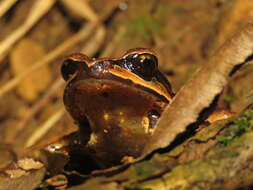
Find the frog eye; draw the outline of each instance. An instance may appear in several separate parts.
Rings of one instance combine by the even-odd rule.
[[[88,61],[88,57],[84,55],[77,54],[73,54],[75,55],[72,55],[67,59],[64,61],[61,67],[61,72],[62,76],[65,81],[69,80],[75,73],[88,67],[86,63]]]
[[[158,67],[158,62],[157,57],[151,54],[145,53],[143,54],[135,54],[132,58],[132,63],[131,63],[134,68],[133,72],[134,72],[138,75],[144,79],[148,81],[150,81],[156,72]]]
[[[68,59],[69,60],[65,60],[62,65],[61,68],[61,73],[64,80],[66,81],[74,75],[77,69],[78,65],[78,63],[72,60]]]

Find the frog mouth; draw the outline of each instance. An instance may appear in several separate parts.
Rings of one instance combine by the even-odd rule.
[[[117,75],[113,75],[111,74],[109,78],[111,78],[108,80],[117,81],[122,84],[129,86],[129,88],[135,88],[147,93],[147,94],[151,94],[153,95],[162,101],[168,103],[171,101],[171,98],[166,95],[163,91],[159,90],[157,89],[159,88],[150,88],[150,85],[144,85],[143,86],[144,82],[138,83],[137,84],[136,79],[134,83],[132,79],[130,78],[126,78],[118,77]]]
[[[152,94],[159,97],[165,101],[170,102],[171,102],[172,98],[167,91],[167,89],[162,85],[156,81],[155,85],[153,81],[147,81],[129,71],[117,66],[116,65],[113,69],[109,70],[109,72],[111,76],[110,77],[123,83],[129,83],[133,85],[137,88],[139,88]]]

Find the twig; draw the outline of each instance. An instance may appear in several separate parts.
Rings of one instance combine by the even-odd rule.
[[[61,55],[69,49],[79,42],[88,38],[91,33],[95,28],[96,27],[95,23],[91,23],[89,24],[88,24],[76,34],[71,37],[67,40],[65,41],[49,53],[40,60],[34,64],[24,72],[12,79],[7,82],[4,86],[0,88],[0,97],[12,89],[21,81],[25,78],[31,73],[43,66],[50,63],[51,62],[56,58]]]
[[[0,4],[0,19],[15,3],[19,0],[2,0],[2,2]]]
[[[105,28],[102,25],[100,28],[99,26],[97,30],[94,34],[93,38],[89,39],[86,43],[84,47],[82,47],[80,52],[85,54],[89,56],[93,56],[101,46],[105,38],[106,32]]]
[[[41,1],[35,1],[34,5],[31,8],[31,10],[24,23],[4,40],[0,43],[0,58],[3,58],[13,44],[15,43],[27,33],[38,21],[42,16],[48,12],[55,2],[55,0],[45,0]]]
[[[59,121],[65,112],[64,108],[62,107],[54,114],[43,124],[39,127],[38,128],[28,139],[25,144],[25,147],[29,147],[35,144],[43,135],[47,133],[50,128],[58,121]]]
[[[75,3],[70,2],[72,1],[66,0],[61,0],[62,3],[76,14],[83,18],[88,20],[91,22],[97,22],[99,21],[99,17],[89,5],[87,1],[80,0],[76,0]],[[86,55],[91,56],[95,54],[95,53],[98,49],[103,41],[105,37],[106,31],[103,25],[99,24],[97,30],[94,34],[94,37],[85,43],[90,45],[85,45],[81,50],[81,52],[85,53]]]
[[[102,51],[101,56],[101,57],[105,57],[110,56],[113,51],[116,46],[117,48],[117,45],[116,44],[120,42],[126,33],[126,28],[122,26],[121,26],[116,33],[116,34],[109,44],[107,44],[106,48]]]
[[[88,2],[87,1],[79,0],[75,0],[75,3],[71,2],[73,1],[65,0],[61,0],[62,3],[76,14],[82,17],[83,18],[88,20],[92,22],[96,22],[98,21],[98,17],[97,15],[88,4]]]
[[[13,138],[16,138],[19,133],[24,129],[26,125],[37,112],[44,106],[58,89],[62,87],[64,83],[63,79],[59,78],[54,82],[44,95],[37,103],[28,110],[21,121],[17,124],[16,129],[12,135]]]

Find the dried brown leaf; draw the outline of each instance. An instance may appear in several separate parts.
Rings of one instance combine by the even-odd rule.
[[[32,40],[28,39],[22,39],[13,50],[10,55],[10,61],[11,69],[14,75],[14,76],[18,76],[19,74],[24,72],[30,67],[37,61],[39,60],[46,54],[44,50],[39,44]],[[23,98],[28,101],[34,101],[39,95],[42,92],[46,89],[51,82],[52,78],[52,76],[49,68],[48,65],[45,65],[35,72],[30,74],[29,76],[22,80],[22,82],[18,84],[17,90],[18,94]]]
[[[18,164],[17,162],[18,167],[22,168],[24,170],[39,169],[43,167],[43,164],[42,163],[31,158],[25,158],[18,160]]]
[[[225,42],[202,68],[195,75],[192,79],[188,81],[186,85],[180,90],[170,105],[164,111],[159,121],[153,136],[151,138],[144,151],[144,155],[149,153],[158,148],[162,148],[168,146],[175,138],[179,134],[185,131],[188,125],[195,122],[199,116],[200,112],[211,104],[215,97],[215,96],[219,94],[227,83],[232,71],[234,70],[236,66],[243,64],[252,53],[253,47],[253,21],[250,21],[242,30],[237,33],[229,40]]]
[[[19,178],[19,177],[27,175],[27,172],[21,169],[7,169],[9,170],[5,170],[5,173],[9,175],[10,178]]]
[[[67,177],[61,174],[54,176],[46,180],[46,182],[52,186],[56,187],[58,189],[65,189],[67,185],[68,182]]]
[[[27,171],[26,175],[19,177],[15,178],[3,177],[0,178],[0,190],[14,190],[12,189],[19,190],[31,190],[36,188],[41,182],[44,176],[45,172],[45,168],[41,168],[41,169],[29,172],[29,174]]]
[[[10,34],[7,38],[0,43],[0,57],[3,58],[13,44],[14,44],[28,32],[38,21],[43,15],[47,13],[54,4],[55,2],[55,0],[46,0],[42,1],[36,1],[31,9],[30,13],[28,14],[27,18],[23,24],[17,29]]]

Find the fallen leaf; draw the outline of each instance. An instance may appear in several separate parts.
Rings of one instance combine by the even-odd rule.
[[[10,55],[10,59],[11,69],[14,75],[14,77],[17,76],[23,72],[24,72],[30,67],[37,61],[45,55],[44,49],[37,43],[36,42],[29,39],[24,39],[19,43],[17,45],[11,53]],[[52,79],[52,77],[48,66],[46,65],[45,65],[35,72],[26,77],[18,86],[17,88],[17,92],[21,97],[30,102],[35,100],[41,92],[42,92],[47,88],[50,83]]]
[[[200,70],[188,81],[184,87],[180,89],[170,105],[168,105],[159,120],[153,135],[143,151],[143,156],[158,148],[163,148],[169,145],[175,138],[179,134],[185,131],[189,125],[197,121],[200,113],[212,103],[214,99],[222,90],[227,83],[230,76],[248,60],[252,54],[253,46],[253,21],[250,21],[245,27],[233,36],[230,40],[226,41]]]
[[[41,182],[45,174],[45,168],[41,168],[41,169],[33,171],[30,172],[23,176],[15,178],[4,177],[0,177],[0,190],[32,190],[36,188]]]
[[[62,189],[66,188],[68,181],[66,176],[61,174],[54,176],[46,180],[47,183],[54,187],[59,187],[56,189]]]
[[[43,167],[43,164],[42,163],[31,158],[25,158],[18,160],[18,167],[22,168],[24,170],[39,169]]]
[[[11,178],[18,178],[22,176],[24,176],[28,174],[27,172],[21,169],[11,169],[9,170],[5,170],[5,174],[6,172],[10,177]]]

